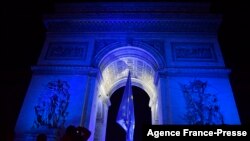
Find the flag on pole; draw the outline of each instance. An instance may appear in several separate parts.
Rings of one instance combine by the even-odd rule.
[[[134,130],[135,126],[134,110],[133,97],[132,92],[131,81],[130,70],[129,72],[125,88],[122,99],[119,109],[116,121],[119,125],[123,127],[123,128],[126,132],[126,141],[133,141]]]

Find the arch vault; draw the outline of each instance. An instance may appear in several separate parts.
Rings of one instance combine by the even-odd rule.
[[[125,86],[128,72],[129,69],[131,73],[131,79],[132,85],[137,86],[146,91],[150,98],[149,106],[151,107],[152,124],[159,124],[158,95],[157,88],[154,81],[155,76],[156,72],[161,66],[156,62],[162,62],[156,58],[147,51],[143,49],[143,46],[140,47],[126,46],[123,47],[116,47],[112,50],[105,54],[98,64],[101,72],[101,76],[98,80],[98,96],[97,101],[98,105],[97,111],[98,111],[95,129],[95,132],[100,132],[97,134],[101,136],[95,136],[96,140],[99,138],[104,138],[100,140],[105,140],[106,123],[107,119],[108,107],[110,104],[109,100],[114,91],[118,89],[123,86]],[[98,53],[96,58],[99,58]],[[99,116],[103,114],[105,116]]]

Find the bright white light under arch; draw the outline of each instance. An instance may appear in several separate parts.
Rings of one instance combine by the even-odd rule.
[[[128,73],[129,69],[131,73],[131,77],[132,85],[140,84],[139,86],[147,92],[150,98],[150,104],[154,98],[155,100],[156,96],[156,90],[154,82],[155,72],[151,65],[145,61],[141,59],[139,59],[135,57],[123,57],[109,63],[102,71],[102,78],[100,81],[99,93],[104,96],[101,97],[108,97],[112,94],[112,90],[116,90],[118,85],[120,84],[125,85]]]

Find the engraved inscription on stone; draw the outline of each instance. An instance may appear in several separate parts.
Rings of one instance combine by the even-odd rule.
[[[88,42],[51,42],[50,44],[49,42],[49,47],[47,51],[45,59],[46,58],[48,60],[70,60],[85,59],[86,57],[87,50],[88,46]]]
[[[175,43],[171,43],[173,55],[173,59],[176,61],[216,61],[216,56],[214,52],[214,47],[212,43],[204,43],[182,42],[173,42]]]

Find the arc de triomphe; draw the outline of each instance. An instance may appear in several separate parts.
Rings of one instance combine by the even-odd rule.
[[[44,22],[47,28],[46,39],[40,56],[36,66],[32,66],[33,74],[16,126],[16,140],[34,140],[37,134],[46,133],[49,141],[56,140],[60,129],[69,125],[84,126],[91,130],[92,134],[90,140],[103,141],[105,137],[108,110],[110,105],[110,97],[117,89],[125,85],[128,69],[132,75],[132,85],[140,87],[147,93],[150,99],[149,105],[151,109],[152,124],[240,124],[239,117],[228,77],[230,70],[225,67],[217,38],[217,33],[221,20],[221,16],[209,12],[209,4],[205,3],[198,4],[194,3],[81,3],[69,4],[57,4],[53,14],[45,15]]]

